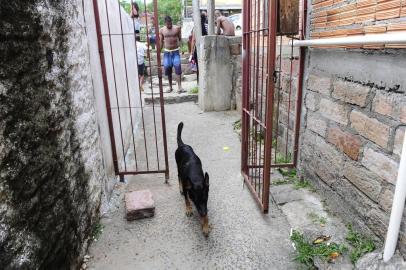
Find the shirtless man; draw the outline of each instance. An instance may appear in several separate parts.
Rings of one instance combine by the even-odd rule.
[[[219,10],[216,10],[215,13],[216,22],[217,28],[217,32],[215,32],[219,35],[231,36],[235,36],[235,28],[233,23],[231,20],[224,16],[222,14]],[[221,30],[223,31],[221,34]]]
[[[163,47],[161,42],[161,48],[163,48],[164,54],[163,64],[164,66],[165,74],[168,78],[170,87],[169,93],[173,91],[172,84],[172,68],[175,68],[176,79],[178,84],[178,93],[184,92],[181,87],[181,61],[180,54],[181,32],[181,28],[175,25],[172,25],[172,20],[170,16],[165,16],[165,26],[160,29],[159,32],[160,41],[163,42]]]

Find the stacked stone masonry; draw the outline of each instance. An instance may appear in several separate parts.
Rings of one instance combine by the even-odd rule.
[[[405,129],[406,125],[404,114],[406,106],[406,82],[401,70],[394,65],[392,72],[399,74],[398,80],[376,81],[375,74],[379,74],[380,70],[369,68],[368,64],[376,61],[376,57],[380,58],[381,54],[359,56],[359,52],[347,52],[353,57],[357,55],[365,68],[357,73],[348,73],[343,64],[339,57],[346,52],[330,50],[328,57],[323,49],[317,50],[310,49],[307,65],[308,70],[304,84],[303,118],[301,133],[300,156],[300,170],[310,179],[326,198],[326,202],[349,222],[362,229],[384,240],[388,223]],[[403,220],[399,246],[404,255],[406,250],[406,224]],[[387,61],[406,59],[404,53],[396,53],[387,56]]]

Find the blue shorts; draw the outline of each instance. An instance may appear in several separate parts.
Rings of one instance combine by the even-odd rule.
[[[172,67],[176,68],[175,69],[175,73],[178,75],[181,75],[182,71],[181,70],[181,61],[180,57],[179,50],[175,50],[177,51],[167,52],[165,50],[164,54],[163,65],[164,65],[165,75],[168,76],[172,74]]]

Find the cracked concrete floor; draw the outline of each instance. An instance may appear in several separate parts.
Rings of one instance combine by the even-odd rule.
[[[164,184],[164,177],[160,175],[147,175],[128,177],[128,184],[119,186],[122,192],[149,188],[153,194],[156,206],[155,217],[138,221],[126,222],[124,215],[124,205],[120,198],[119,205],[101,219],[104,229],[99,239],[91,245],[89,252],[91,259],[87,264],[90,269],[238,269],[294,269],[298,267],[292,260],[293,249],[289,240],[289,226],[286,218],[275,205],[270,205],[270,213],[266,215],[261,214],[248,189],[243,187],[240,172],[240,142],[233,130],[232,123],[240,117],[236,112],[214,112],[202,113],[196,104],[190,103],[166,105],[166,113],[170,170],[170,185]],[[204,168],[210,175],[210,189],[208,206],[209,212],[209,219],[212,229],[209,237],[205,238],[202,234],[199,219],[194,208],[194,217],[186,217],[185,212],[184,200],[179,193],[174,152],[176,148],[176,128],[179,121],[184,121],[183,139],[185,143],[190,144],[201,158]],[[228,146],[230,150],[224,151],[223,146]],[[118,199],[123,195],[116,191]]]

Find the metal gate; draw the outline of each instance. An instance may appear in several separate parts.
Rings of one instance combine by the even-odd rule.
[[[137,53],[136,37],[140,36],[141,40],[150,48],[152,26],[158,32],[157,0],[153,0],[154,12],[148,12],[145,0],[143,6],[139,6],[138,18],[132,18],[121,6],[119,0],[93,0],[93,3],[104,90],[115,174],[120,176],[122,182],[125,175],[130,175],[156,173],[164,173],[167,181],[169,176],[166,132],[162,82],[161,58],[159,44],[159,35],[155,35],[157,49],[155,53],[148,49],[146,55],[148,60],[145,64],[147,68],[148,78],[146,90],[142,93],[138,77],[139,73],[137,59]],[[152,103],[147,106],[144,101],[143,96],[148,94],[152,99]],[[155,85],[152,78],[154,71],[158,75]],[[143,27],[136,33],[138,22]]]
[[[306,24],[304,16],[298,14],[305,14],[306,1],[301,1],[300,10],[293,15],[298,17],[286,25],[286,19],[292,15],[289,10],[294,3],[299,7],[299,0],[244,0],[243,9],[243,72],[242,111],[242,152],[241,167],[245,182],[264,213],[268,213],[269,203],[269,193],[271,182],[271,172],[272,168],[289,167],[296,167],[297,160],[302,96],[302,84],[304,60],[304,50],[295,48],[290,44],[293,39],[303,39],[304,28]],[[298,31],[286,30],[293,27]]]

